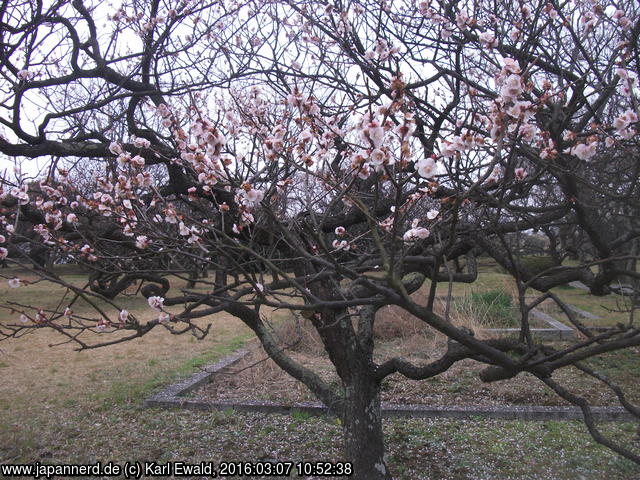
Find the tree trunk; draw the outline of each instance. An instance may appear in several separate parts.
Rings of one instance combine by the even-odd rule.
[[[354,478],[358,480],[388,480],[392,478],[384,460],[384,443],[380,403],[380,384],[365,373],[359,374],[354,372],[350,384],[346,386],[345,397],[345,408],[343,420],[345,439],[345,451],[348,461],[353,463]]]
[[[219,288],[227,285],[227,271],[224,269],[217,269],[215,272],[215,281],[214,279],[215,286]]]

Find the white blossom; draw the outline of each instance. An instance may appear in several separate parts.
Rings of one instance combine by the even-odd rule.
[[[439,215],[439,211],[434,209],[428,211],[427,213],[427,217],[429,220],[433,220],[434,219]]]
[[[157,311],[162,311],[163,306],[164,298],[159,296],[152,296],[148,298],[148,303],[151,308]]]

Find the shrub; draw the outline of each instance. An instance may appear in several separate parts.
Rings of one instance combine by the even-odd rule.
[[[516,326],[519,322],[519,318],[518,311],[511,296],[507,292],[499,290],[493,290],[485,292],[474,292],[462,300],[461,304],[456,306],[457,309],[475,317],[478,322],[486,326]]]
[[[529,271],[534,276],[539,274],[558,265],[551,256],[528,256],[520,258],[519,262],[521,266]]]

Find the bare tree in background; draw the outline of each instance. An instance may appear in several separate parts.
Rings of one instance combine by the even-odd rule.
[[[471,358],[487,365],[480,377],[486,382],[506,380],[528,371],[568,401],[581,407],[593,438],[639,464],[638,453],[599,434],[587,402],[551,377],[556,370],[574,365],[611,387],[629,413],[639,414],[616,385],[580,363],[592,356],[640,345],[640,332],[634,320],[598,336],[585,329],[549,289],[579,279],[597,296],[617,289],[637,302],[639,214],[638,91],[640,21],[637,2],[459,2],[311,1],[197,2],[131,1],[105,16],[97,3],[63,0],[47,6],[36,2],[4,1],[1,16],[1,152],[8,157],[52,157],[48,177],[36,182],[3,182],[1,255],[23,243],[42,244],[59,259],[85,264],[93,279],[85,290],[65,282],[49,264],[37,267],[38,274],[67,288],[70,307],[78,299],[106,298],[110,307],[97,310],[98,318],[79,318],[64,311],[22,307],[22,321],[1,327],[4,337],[17,337],[35,328],[54,328],[85,350],[137,338],[158,327],[203,337],[210,329],[200,321],[225,310],[250,327],[272,359],[344,420],[346,457],[354,463],[356,479],[392,478],[385,463],[380,408],[380,383],[394,372],[416,380],[435,377],[462,359]],[[476,281],[475,257],[483,250],[516,279],[520,296],[520,337],[482,341],[434,311],[435,296],[453,282]],[[394,304],[450,339],[447,353],[433,362],[418,365],[401,358],[375,363],[373,328],[378,308]],[[266,307],[302,312],[317,331],[342,383],[335,388],[279,348],[264,313]],[[531,338],[528,312],[546,298],[556,300],[583,335],[575,344],[557,349]],[[547,232],[558,265],[540,272],[529,267],[506,236],[533,231]],[[160,316],[144,323],[118,306],[118,294],[137,280],[148,282],[141,291]],[[198,288],[171,291],[169,278],[183,276],[193,263],[218,272],[215,278],[192,278]],[[102,166],[91,187],[82,190],[68,170],[84,166],[84,159],[100,159]],[[586,253],[577,266],[560,265],[572,248]],[[86,343],[84,331],[104,332],[104,342]],[[464,258],[467,269],[451,270],[451,262]],[[168,314],[165,306],[181,306],[180,313]],[[10,263],[25,263],[19,254],[10,255]],[[544,292],[531,302],[524,294]]]

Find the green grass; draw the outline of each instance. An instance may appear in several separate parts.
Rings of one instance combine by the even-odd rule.
[[[474,316],[482,325],[500,327],[511,327],[519,325],[519,313],[513,302],[511,295],[504,291],[500,290],[473,291],[471,294],[460,299],[456,299],[455,308],[459,311]]]
[[[314,417],[302,412],[293,413],[291,417],[233,412],[200,412],[141,409],[143,399],[174,381],[195,372],[238,348],[251,337],[249,332],[215,321],[211,336],[203,341],[185,339],[179,344],[166,332],[151,343],[136,341],[113,349],[61,355],[59,349],[46,349],[47,342],[37,334],[12,345],[0,344],[2,376],[25,363],[34,362],[33,372],[20,377],[20,389],[0,390],[0,462],[24,463],[37,461],[49,463],[112,462],[123,463],[128,460],[182,461],[341,460],[342,429],[335,419]],[[579,422],[519,422],[486,420],[394,419],[385,421],[389,465],[396,478],[404,480],[440,479],[457,480],[533,480],[544,479],[623,480],[640,477],[640,468],[593,442]],[[475,295],[473,302],[504,305],[502,295],[513,286],[512,279],[488,262],[482,262],[480,278],[474,285],[454,284],[454,295]],[[626,351],[593,366],[612,376],[626,375],[634,381],[640,380],[632,357]],[[44,283],[11,291],[12,301],[36,301],[44,306],[54,298]],[[629,446],[635,447],[636,425],[612,422],[603,426],[607,434]],[[590,302],[607,302],[609,297],[594,299],[582,291],[559,287],[561,297],[576,298],[575,305],[586,310],[593,307]],[[134,312],[148,311],[145,299],[124,297],[117,300]],[[462,389],[471,380],[463,375],[450,385],[454,389]],[[68,277],[73,282],[81,282],[85,278],[75,272]],[[485,292],[498,291],[493,300]],[[444,293],[447,285],[442,285],[438,293]],[[153,354],[145,349],[154,345]],[[0,296],[8,292],[0,287]],[[167,337],[166,346],[158,347]]]

